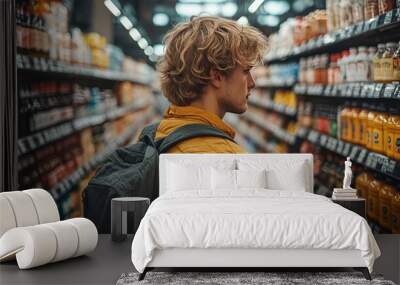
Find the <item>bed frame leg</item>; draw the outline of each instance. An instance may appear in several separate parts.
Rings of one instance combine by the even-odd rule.
[[[148,268],[146,267],[143,272],[139,274],[138,281],[140,281],[144,279],[147,272],[148,272]]]
[[[360,271],[362,272],[366,280],[372,280],[371,276],[367,267],[358,267],[353,269],[356,269],[354,270]]]

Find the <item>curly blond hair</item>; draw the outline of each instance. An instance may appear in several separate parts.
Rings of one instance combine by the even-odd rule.
[[[218,17],[202,16],[192,18],[189,22],[181,23],[175,26],[172,30],[168,32],[164,39],[165,45],[165,54],[158,64],[158,69],[160,73],[161,86],[164,96],[172,103],[179,106],[186,106],[203,94],[204,90],[210,79],[210,71],[213,69],[226,76],[237,66],[250,67],[262,62],[263,55],[267,45],[266,37],[254,27],[247,26],[243,26],[234,21]]]

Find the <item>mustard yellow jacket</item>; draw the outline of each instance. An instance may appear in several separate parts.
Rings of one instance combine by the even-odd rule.
[[[160,139],[168,135],[179,127],[189,124],[198,124],[198,123],[210,125],[224,132],[233,138],[235,137],[235,131],[221,119],[216,115],[200,108],[188,106],[183,107],[172,105],[165,111],[164,118],[159,125],[156,134],[156,140]],[[181,142],[169,149],[168,153],[245,153],[244,149],[238,145],[227,139],[216,137],[210,137],[206,136],[204,137],[193,138]]]

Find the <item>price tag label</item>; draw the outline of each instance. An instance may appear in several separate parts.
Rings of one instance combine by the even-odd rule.
[[[368,32],[370,29],[370,21],[366,21],[368,22],[364,22],[363,31],[363,33]]]
[[[342,155],[346,157],[350,155],[349,154],[351,149],[351,144],[347,143],[344,143],[344,145]]]
[[[327,142],[328,138],[327,136],[322,134],[320,137],[320,146],[325,147]]]
[[[384,17],[383,25],[386,25],[392,23],[394,15],[393,10],[390,11],[385,14],[387,15],[383,15]]]
[[[336,153],[341,154],[343,153],[344,143],[343,141],[338,141],[337,146]]]
[[[359,34],[363,32],[364,30],[364,22],[361,22],[357,24],[355,28],[354,34]]]
[[[363,148],[359,153],[357,158],[356,161],[361,164],[363,163],[366,156],[367,156],[368,152],[367,150]]]
[[[394,97],[394,92],[395,94],[396,88],[397,86],[394,84],[386,84],[385,88],[384,89],[383,96],[381,97],[386,98],[390,98]]]
[[[312,130],[309,132],[308,139],[308,140],[314,143],[316,143],[318,139],[318,133],[316,131]]]
[[[337,85],[333,85],[331,92],[331,96],[335,96],[334,97],[338,96],[338,89]]]
[[[346,96],[348,97],[352,97],[353,95],[354,88],[354,84],[349,84],[346,92]]]
[[[353,160],[355,160],[359,151],[359,148],[357,146],[353,146],[350,153],[350,158]]]
[[[332,87],[331,85],[327,85],[325,88],[324,92],[323,93],[324,96],[330,96],[330,94]]]
[[[360,97],[364,98],[368,97],[369,93],[369,89],[367,85],[363,85],[362,89],[360,93]]]
[[[355,97],[360,97],[361,89],[361,84],[357,83],[354,86],[352,93],[352,96]]]
[[[391,175],[396,176],[396,171],[395,173],[396,167],[396,161],[389,159],[385,157],[385,159],[382,159],[381,163],[381,167],[380,168],[381,172]]]
[[[374,98],[380,98],[382,90],[383,90],[384,84],[380,83],[373,85],[370,87],[373,91],[372,93]]]
[[[377,28],[378,27],[379,17],[375,17],[377,18],[373,18],[370,23],[369,26],[369,30],[373,30]]]
[[[372,153],[369,153],[365,162],[365,165],[370,168],[375,169],[377,169],[377,161],[378,163],[377,159],[376,154]]]
[[[397,85],[395,90],[393,94],[393,97],[392,98],[396,99],[400,99],[400,85]]]

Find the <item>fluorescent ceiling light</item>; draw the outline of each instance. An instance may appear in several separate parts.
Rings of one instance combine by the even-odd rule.
[[[130,21],[128,17],[124,16],[122,16],[119,20],[124,27],[125,29],[130,30],[133,26],[132,22]]]
[[[279,17],[271,15],[259,15],[257,18],[257,20],[259,24],[268,26],[273,27],[277,26],[280,22]]]
[[[211,4],[207,4],[203,5],[202,10],[202,12],[204,12],[211,15],[218,15],[220,12],[221,5],[213,3],[209,3]]]
[[[144,53],[149,56],[153,54],[153,47],[149,46],[148,46],[144,49]]]
[[[154,44],[154,54],[158,56],[162,56],[164,53],[164,45],[160,44],[156,44],[155,46]]]
[[[196,3],[200,4],[209,3],[222,3],[227,1],[225,0],[179,0],[179,2],[184,3],[190,3],[188,4]]]
[[[250,13],[254,13],[264,1],[265,0],[254,0],[252,4],[249,6],[248,10]]]
[[[289,11],[290,7],[289,3],[285,1],[269,1],[264,4],[264,8],[267,13],[273,15],[282,15],[287,12]]]
[[[157,26],[166,26],[169,22],[169,18],[167,14],[163,13],[157,13],[153,15],[153,24]]]
[[[314,3],[313,2],[312,0],[297,0],[292,4],[293,8],[293,10],[299,13],[304,11],[306,8],[311,7],[312,7]]]
[[[248,25],[249,23],[249,22],[246,16],[241,16],[237,21],[239,24],[244,25]]]
[[[236,3],[232,2],[228,2],[224,4],[223,5],[221,11],[222,11],[222,15],[225,17],[231,17],[235,15],[238,9],[238,5]]]
[[[145,49],[148,45],[148,43],[146,39],[145,38],[141,38],[138,42],[138,44],[140,48]]]
[[[138,41],[141,39],[141,35],[139,31],[135,28],[132,28],[129,32],[130,35],[133,40]]]
[[[181,16],[192,17],[190,16],[198,15],[203,11],[202,7],[203,6],[199,4],[195,4],[177,3],[175,8],[177,13]]]
[[[115,4],[110,0],[105,0],[104,3],[104,4],[108,9],[114,16],[119,17],[121,14],[121,12]]]

